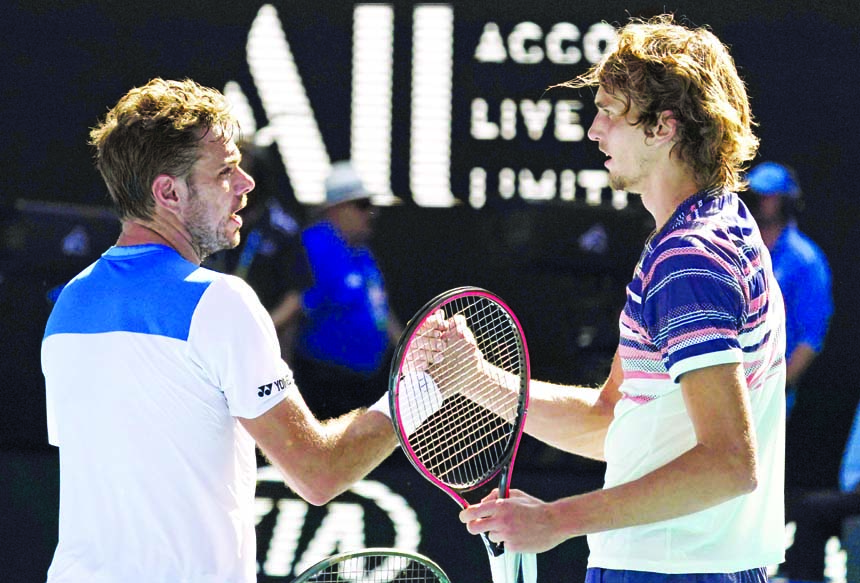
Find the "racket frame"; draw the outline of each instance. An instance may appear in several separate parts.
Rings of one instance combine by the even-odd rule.
[[[294,579],[292,583],[303,583],[311,581],[313,577],[328,569],[346,561],[365,557],[386,558],[404,558],[426,567],[435,577],[436,583],[450,583],[450,579],[441,567],[434,561],[418,552],[386,547],[372,547],[357,550],[344,552],[324,558],[305,570]],[[399,574],[389,581],[396,581]],[[374,577],[372,581],[382,581]]]
[[[478,287],[464,286],[445,291],[427,302],[408,322],[394,353],[389,379],[389,403],[398,439],[411,464],[429,481],[445,492],[464,509],[470,504],[462,494],[479,490],[499,476],[499,492],[501,497],[507,497],[509,492],[509,481],[522,435],[527,413],[530,375],[530,367],[528,351],[522,326],[515,314],[503,300],[488,290]],[[477,483],[466,488],[454,488],[430,473],[417,458],[407,438],[403,433],[397,399],[398,386],[401,376],[402,363],[415,335],[425,321],[444,305],[461,298],[475,296],[486,298],[500,306],[516,327],[519,341],[517,347],[522,368],[520,372],[520,389],[518,397],[518,412],[512,434],[514,442],[504,457],[499,460],[495,469]]]

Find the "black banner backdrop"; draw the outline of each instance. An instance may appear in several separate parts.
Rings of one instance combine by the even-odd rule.
[[[652,222],[636,198],[609,190],[598,149],[584,136],[594,112],[590,93],[547,88],[583,72],[612,41],[607,24],[666,10],[697,24],[709,25],[729,46],[748,85],[762,140],[762,158],[786,162],[796,167],[808,201],[801,225],[831,257],[837,310],[826,349],[808,374],[788,431],[788,482],[813,486],[835,485],[839,459],[857,401],[859,366],[854,340],[859,315],[853,299],[860,286],[852,255],[860,242],[856,188],[860,154],[856,113],[859,12],[851,2],[811,7],[799,0],[780,2],[665,3],[605,1],[568,4],[551,1],[429,4],[399,1],[371,4],[301,0],[268,3],[209,0],[204,4],[158,1],[131,4],[105,1],[53,3],[13,0],[5,7],[0,66],[4,82],[0,103],[5,118],[0,179],[0,339],[5,348],[0,359],[0,442],[14,470],[0,469],[6,479],[47,455],[39,343],[50,306],[45,295],[101,252],[114,238],[118,228],[106,208],[107,197],[86,145],[88,130],[125,91],[154,77],[189,78],[225,90],[241,114],[245,135],[270,146],[274,162],[271,172],[286,201],[300,214],[317,202],[328,162],[353,157],[375,191],[400,197],[404,204],[383,209],[374,246],[387,277],[395,309],[404,317],[446,287],[468,284],[487,287],[504,297],[521,318],[529,340],[535,377],[561,381],[600,383],[617,338],[616,319],[625,284]],[[521,466],[554,470],[533,486],[550,497],[568,494],[567,475],[599,476],[600,465],[561,454],[526,440]],[[54,500],[27,480],[14,482],[10,500],[20,509],[28,494],[50,507]],[[26,528],[46,523],[28,512],[15,522]],[[440,536],[428,523],[421,544]],[[479,543],[470,540],[479,564],[484,566]]]
[[[455,583],[489,582],[491,578],[485,547],[477,537],[468,534],[458,519],[459,505],[418,474],[398,450],[391,458],[351,489],[323,507],[311,506],[289,491],[271,467],[261,467],[257,493],[258,582],[263,583],[285,583],[317,560],[340,551],[375,546],[394,547],[418,551],[436,560]],[[0,485],[0,504],[4,519],[0,524],[0,574],[4,583],[31,583],[43,581],[56,543],[56,512],[58,481],[56,451],[14,452],[0,450]],[[600,476],[567,469],[549,473],[526,466],[515,471],[512,485],[549,500],[562,492],[573,494],[600,487]],[[587,547],[584,539],[574,539],[538,557],[539,580],[552,581],[569,575],[571,581],[581,581],[586,567]]]

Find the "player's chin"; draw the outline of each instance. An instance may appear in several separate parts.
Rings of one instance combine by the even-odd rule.
[[[239,246],[241,242],[241,237],[238,231],[235,235],[226,239],[224,247],[226,249],[233,249]]]
[[[629,185],[629,181],[623,176],[617,173],[613,173],[610,169],[609,176],[609,183],[610,187],[614,190],[628,190]]]
[[[236,248],[241,242],[241,232],[239,227],[235,226],[235,224],[230,224],[225,228],[223,240],[225,248]]]
[[[237,248],[241,240],[241,239],[238,233],[225,233],[224,235],[215,240],[211,241],[211,245],[207,246],[207,256],[211,255],[220,251]]]

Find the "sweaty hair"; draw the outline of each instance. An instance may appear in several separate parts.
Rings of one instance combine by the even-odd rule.
[[[175,81],[156,78],[143,86],[132,89],[109,111],[104,121],[90,131],[90,144],[96,148],[96,165],[104,180],[121,218],[151,219],[154,211],[154,200],[151,193],[152,183],[158,175],[186,176],[198,158],[200,141],[211,131],[225,140],[230,139],[236,126],[228,101],[218,90],[204,87],[191,80]]]
[[[677,122],[677,138],[672,151],[693,170],[699,188],[725,187],[736,191],[746,188],[742,172],[746,165],[757,153],[759,142],[752,129],[754,124],[744,83],[740,78],[727,48],[712,32],[704,28],[691,28],[675,23],[673,15],[665,14],[646,20],[635,18],[618,30],[618,46],[582,75],[560,85],[575,88],[602,86],[606,92],[626,100],[628,113],[634,104],[638,113],[637,125],[653,129],[662,113],[668,111]]]

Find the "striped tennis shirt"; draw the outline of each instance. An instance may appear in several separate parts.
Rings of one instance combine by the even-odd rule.
[[[680,205],[668,222],[648,239],[627,290],[627,300],[621,317],[619,353],[624,371],[621,395],[605,441],[606,488],[637,479],[674,459],[697,444],[694,430],[683,400],[679,378],[686,372],[720,364],[741,363],[746,377],[758,447],[759,485],[755,491],[696,513],[661,522],[589,535],[590,566],[669,573],[726,573],[781,563],[784,543],[783,490],[785,411],[785,317],[782,297],[772,271],[770,257],[752,216],[736,194],[720,189],[696,193]]]

